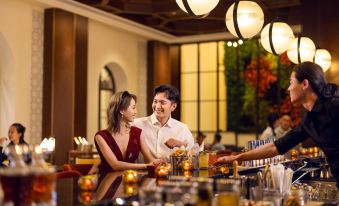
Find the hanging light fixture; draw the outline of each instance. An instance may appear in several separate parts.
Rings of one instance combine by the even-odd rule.
[[[294,63],[297,64],[307,61],[311,61],[312,62],[314,57],[316,48],[315,45],[311,39],[307,37],[296,37],[298,38],[294,38],[287,51],[288,58]]]
[[[176,0],[176,2],[181,9],[185,12],[193,16],[202,17],[209,14],[209,12],[213,10],[217,5],[219,1],[220,0]]]
[[[262,29],[261,36],[260,40],[262,45],[265,50],[275,55],[279,55],[286,51],[294,38],[294,35],[292,30],[289,25],[283,22],[273,22],[268,24]]]
[[[331,64],[331,56],[329,52],[325,49],[317,49],[315,53],[314,62],[322,67],[323,71],[325,72],[330,68]]]
[[[264,14],[260,6],[256,3],[252,1],[240,1],[236,0],[230,7],[227,11],[225,19],[226,25],[231,34],[240,38],[241,39],[250,38],[256,35],[261,29],[264,23]]]

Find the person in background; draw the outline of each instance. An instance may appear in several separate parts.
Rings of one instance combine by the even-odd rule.
[[[214,140],[211,146],[210,150],[213,151],[224,151],[226,149],[224,145],[222,144],[221,143],[221,139],[222,137],[220,133],[218,131],[216,134],[215,132],[214,139]]]
[[[204,151],[205,149],[205,145],[204,141],[206,137],[206,135],[200,131],[198,131],[197,135],[196,140],[198,144],[200,149],[199,151]]]
[[[126,91],[118,92],[111,97],[107,111],[108,123],[108,128],[100,131],[96,133],[94,141],[100,157],[100,163],[94,164],[89,173],[90,174],[95,173],[96,169],[95,167],[99,167],[99,173],[103,174],[117,170],[134,169],[146,169],[148,165],[156,165],[162,161],[154,159],[146,145],[144,137],[140,135],[142,131],[141,129],[130,125],[133,121],[136,115],[136,96]],[[134,163],[138,156],[141,151],[148,163],[144,164]]]
[[[288,113],[284,113],[280,116],[279,121],[279,126],[275,128],[275,133],[277,138],[279,138],[283,136],[292,129],[292,119],[290,114]]]
[[[275,129],[279,124],[279,115],[276,113],[272,113],[267,116],[268,125],[261,135],[260,139],[265,140],[263,139],[268,139],[270,137],[276,137],[276,134]]]
[[[14,123],[9,127],[8,134],[8,139],[5,137],[0,138],[0,161],[1,165],[0,166],[7,166],[5,162],[8,158],[6,154],[4,152],[5,148],[8,147],[18,145],[24,145],[28,146],[28,144],[24,139],[25,131],[26,129],[22,124],[18,123]],[[29,160],[24,160],[27,162],[29,162]],[[8,144],[8,140],[10,141]]]
[[[153,113],[152,115],[145,117],[136,119],[133,125],[142,129],[141,135],[146,141],[147,146],[149,147],[152,153],[155,158],[168,158],[173,151],[173,147],[179,147],[183,146],[189,149],[193,147],[194,143],[194,138],[187,125],[179,121],[172,118],[171,114],[177,107],[180,101],[180,96],[178,90],[174,87],[170,85],[160,85],[154,89],[154,96],[152,105]]]
[[[334,84],[330,84],[326,82],[322,68],[318,65],[312,62],[305,62],[298,65],[296,65],[290,77],[290,85],[288,89],[290,93],[291,102],[294,104],[300,104],[305,108],[306,112],[300,124],[295,127],[284,136],[271,143],[266,144],[256,149],[235,155],[220,157],[216,163],[217,164],[230,163],[235,160],[242,161],[269,158],[279,154],[283,154],[299,143],[311,137],[317,145],[321,148],[328,159],[331,171],[337,183],[337,188],[339,188],[339,135],[338,131],[339,125],[339,91],[338,86]]]

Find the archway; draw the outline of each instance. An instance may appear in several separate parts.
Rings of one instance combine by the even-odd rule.
[[[13,123],[15,118],[15,86],[15,78],[14,69],[15,67],[13,54],[7,41],[0,31],[0,136],[7,135],[9,125]]]

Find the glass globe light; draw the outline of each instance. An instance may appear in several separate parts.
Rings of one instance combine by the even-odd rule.
[[[314,62],[322,67],[323,71],[325,72],[330,68],[331,64],[331,56],[329,52],[327,50],[323,49],[317,49],[315,53]]]
[[[225,19],[226,25],[231,34],[240,38],[241,39],[246,38],[250,38],[256,35],[261,29],[264,23],[264,14],[260,6],[256,3],[252,1],[240,1],[232,4],[227,11]],[[236,17],[234,20],[233,16],[234,11],[236,13]]]
[[[294,63],[297,64],[307,61],[313,61],[313,56],[314,58],[316,48],[315,45],[311,39],[307,37],[298,37],[293,39],[287,51],[288,58]]]
[[[279,55],[286,51],[294,38],[294,35],[292,30],[288,24],[281,22],[274,22],[267,24],[263,29],[261,33],[261,37],[260,39],[261,43],[265,50],[276,55]],[[271,28],[271,33],[270,31]]]
[[[207,14],[215,8],[219,2],[219,0],[176,0],[176,2],[181,9],[185,12],[195,16],[199,16]]]

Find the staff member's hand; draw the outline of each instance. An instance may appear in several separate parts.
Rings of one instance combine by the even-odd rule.
[[[215,163],[214,164],[216,165],[227,164],[231,163],[236,160],[236,156],[232,155],[227,156],[219,157]]]
[[[173,149],[174,147],[178,147],[185,146],[185,147],[187,146],[187,142],[182,141],[172,138],[168,139],[165,143],[165,144],[168,148]]]

